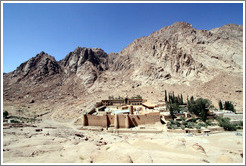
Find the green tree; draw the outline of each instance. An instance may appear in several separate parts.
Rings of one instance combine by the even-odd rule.
[[[222,110],[223,110],[223,105],[221,99],[219,102],[219,109]]]
[[[174,117],[174,111],[172,105],[169,109],[170,113],[172,119],[174,119],[175,115]]]
[[[188,108],[189,112],[193,113],[198,116],[202,119],[202,121],[206,122],[207,118],[207,114],[209,110],[210,109],[208,109],[211,104],[211,103],[212,102],[207,99],[200,98],[196,100],[195,101],[192,95],[190,102],[189,100],[188,104]]]
[[[172,103],[172,97],[170,93],[168,94],[169,96],[168,102],[171,103]]]
[[[138,99],[142,99],[142,96],[138,95],[135,97]]]
[[[235,112],[234,105],[229,101],[225,101],[224,108],[225,110],[229,110]]]
[[[9,114],[8,111],[4,111],[3,113],[3,117],[6,119],[7,118]]]
[[[190,100],[193,104],[194,102],[194,98],[195,97],[191,96]]]
[[[236,125],[231,123],[229,118],[225,118],[217,117],[217,121],[219,122],[219,126],[222,127],[227,131],[236,131],[237,128]]]
[[[185,129],[185,125],[182,125],[180,126],[183,131]]]
[[[181,104],[184,104],[183,99],[182,93],[181,95]]]
[[[165,102],[167,102],[167,91],[165,89]]]
[[[180,112],[180,108],[178,104],[177,103],[173,103],[172,105],[172,103],[168,103],[167,105],[167,109],[168,108],[172,119],[176,118],[175,117],[174,113],[175,114]]]

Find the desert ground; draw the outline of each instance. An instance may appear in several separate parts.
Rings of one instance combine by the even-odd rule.
[[[184,133],[170,133],[165,131],[165,126],[158,124],[149,126],[146,128],[162,128],[164,132],[159,134],[143,133],[109,133],[104,129],[103,131],[81,130],[81,126],[78,122],[77,124],[65,122],[56,122],[50,114],[46,114],[41,122],[35,122],[35,127],[8,127],[4,126],[3,133],[3,163],[165,163],[243,163],[243,136],[235,135],[236,132],[224,132],[212,134],[208,136],[202,134],[198,135],[188,136]],[[37,133],[36,129],[43,129]]]

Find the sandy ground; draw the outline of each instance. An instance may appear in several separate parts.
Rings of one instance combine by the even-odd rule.
[[[233,132],[226,132],[214,134],[207,136],[202,135],[190,137],[183,133],[169,133],[165,132],[160,134],[151,134],[147,133],[143,134],[125,133],[123,134],[109,133],[105,131],[100,132],[96,131],[79,130],[79,126],[75,126],[71,123],[59,123],[48,118],[40,123],[34,124],[38,127],[9,128],[3,130],[3,163],[242,163],[244,159],[240,156],[243,154],[243,136],[238,136]],[[34,131],[40,128],[44,130],[40,132]]]

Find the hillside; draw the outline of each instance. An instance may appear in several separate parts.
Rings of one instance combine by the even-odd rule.
[[[202,97],[210,99],[217,108],[219,98],[223,101],[228,100],[235,104],[235,107],[238,112],[243,112],[243,26],[239,25],[229,24],[222,27],[210,30],[196,30],[190,23],[178,22],[154,32],[147,37],[143,37],[135,40],[120,52],[108,54],[99,48],[85,48],[77,47],[74,51],[69,53],[60,61],[56,61],[55,58],[42,51],[34,57],[20,65],[17,69],[12,72],[4,74],[3,79],[3,87],[4,109],[14,109],[14,107],[21,107],[27,111],[38,110],[37,112],[54,111],[54,118],[61,121],[75,119],[84,111],[93,105],[96,101],[107,98],[112,95],[117,96],[131,96],[139,94],[150,101],[154,102],[164,98],[164,90],[173,91],[176,93],[183,93],[184,99],[188,96]],[[32,100],[36,102],[29,102]]]

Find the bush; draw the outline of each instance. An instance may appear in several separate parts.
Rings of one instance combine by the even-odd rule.
[[[187,126],[185,127],[190,128],[192,128],[193,130],[194,126],[194,123],[192,122],[188,122]]]
[[[187,124],[187,122],[186,121],[182,121],[182,125],[186,126]]]
[[[211,121],[206,121],[206,126],[211,126],[212,122],[211,124]]]
[[[174,129],[178,129],[178,126],[176,125],[172,125],[173,130]]]
[[[10,123],[21,123],[18,121],[14,120],[10,120]]]
[[[237,129],[242,129],[244,128],[240,126],[236,126]]]
[[[175,121],[172,119],[171,119],[169,121],[171,124],[175,124]]]
[[[172,129],[172,124],[171,123],[167,123],[167,127],[168,129]]]
[[[207,118],[208,108],[210,107],[211,103],[212,102],[207,99],[200,98],[194,101],[193,95],[189,101],[188,99],[188,109],[190,113],[193,113],[198,116],[202,118],[200,119],[205,122],[206,122]]]
[[[182,125],[180,126],[183,131],[185,129],[185,125]]]
[[[3,113],[3,117],[6,118],[7,118],[9,114],[8,111],[4,111]]]
[[[225,101],[224,108],[225,110],[229,110],[233,112],[235,112],[234,105],[229,101]]]
[[[244,127],[243,126],[243,121],[239,121],[238,126]]]
[[[114,96],[108,96],[109,101],[110,100],[113,100],[114,98]]]
[[[138,99],[142,99],[142,96],[138,95],[135,97]]]
[[[212,121],[211,126],[216,126],[218,124],[213,122]]]
[[[175,125],[178,127],[180,127],[181,123],[179,121],[175,121]]]
[[[243,129],[243,121],[239,121],[236,125],[237,127],[237,129]]]
[[[207,125],[204,123],[198,123],[199,126],[204,127]]]
[[[229,118],[224,118],[218,117],[217,119],[219,123],[219,126],[222,127],[227,131],[236,131],[237,130],[237,126],[236,125],[231,123]]]
[[[194,127],[198,130],[202,129],[201,128],[201,126],[197,125]]]
[[[190,121],[191,122],[196,122],[197,119],[193,117]]]

